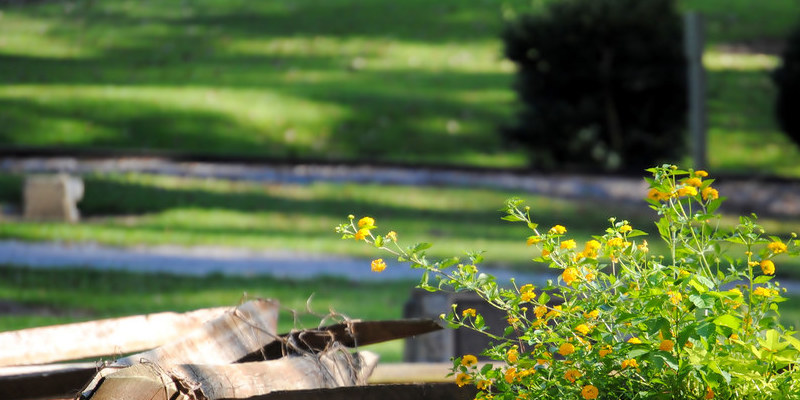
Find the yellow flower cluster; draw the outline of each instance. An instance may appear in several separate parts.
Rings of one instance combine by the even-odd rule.
[[[477,360],[476,356],[469,354],[462,356],[461,365],[464,366],[469,367],[473,366],[477,364]]]
[[[775,271],[775,267],[774,263],[770,260],[763,260],[760,262],[760,266],[762,270],[762,272],[766,275],[774,275]]]
[[[683,180],[680,185],[667,192],[654,188],[650,189],[647,194],[647,198],[654,201],[666,201],[674,197],[698,196],[698,189],[704,201],[715,200],[719,198],[719,192],[710,186],[703,187],[703,182],[701,178],[708,177],[708,172],[699,170],[692,173],[691,176]]]
[[[370,231],[375,228],[376,228],[374,219],[370,217],[364,217],[359,220],[357,224],[358,230],[355,234],[354,237],[356,241],[366,240],[367,237],[371,235]]]
[[[534,291],[534,286],[530,284],[527,284],[520,288],[520,297],[521,301],[525,302],[529,302],[535,299],[536,295]]]
[[[386,269],[387,266],[385,262],[381,259],[376,259],[371,262],[371,270],[374,272],[381,272]]]
[[[783,243],[778,241],[773,241],[775,242],[772,242],[767,245],[767,249],[771,251],[774,254],[778,254],[787,252],[787,245]]]
[[[621,367],[622,369],[631,368],[639,368],[639,365],[636,359],[626,359],[621,362]]]
[[[778,295],[778,291],[777,290],[764,287],[758,287],[753,290],[752,294],[756,296],[767,297],[774,297]]]
[[[595,399],[599,396],[599,392],[598,388],[592,385],[587,385],[583,387],[581,391],[581,395],[584,399],[589,400]]]
[[[467,308],[462,311],[462,317],[466,318],[466,317],[470,316],[472,317],[476,317],[477,313],[475,309],[473,308]]]

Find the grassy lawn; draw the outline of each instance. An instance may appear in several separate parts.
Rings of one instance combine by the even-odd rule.
[[[515,97],[511,89],[515,67],[502,59],[498,35],[505,19],[530,9],[530,0],[484,1],[292,0],[263,2],[199,0],[179,5],[151,0],[0,2],[0,143],[7,145],[73,148],[159,149],[207,153],[253,155],[283,159],[309,158],[373,160],[491,166],[525,166],[524,154],[503,145],[495,131],[513,117]],[[753,64],[751,55],[730,52],[724,44],[780,41],[795,22],[800,6],[793,0],[751,1],[681,0],[681,9],[701,11],[707,16],[710,120],[709,161],[714,171],[753,172],[800,176],[800,152],[779,132],[772,117],[773,88],[767,74],[778,60],[770,55]]]

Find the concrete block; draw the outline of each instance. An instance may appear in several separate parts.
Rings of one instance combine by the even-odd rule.
[[[84,185],[82,179],[64,174],[56,175],[36,175],[26,178],[23,194],[24,214],[25,219],[40,220],[52,220],[72,222],[77,222],[81,217],[76,203],[84,197]]]

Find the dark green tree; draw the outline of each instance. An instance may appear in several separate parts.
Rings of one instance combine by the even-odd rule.
[[[686,63],[683,47],[682,21],[671,0],[563,0],[551,2],[543,14],[524,15],[509,24],[503,34],[506,56],[519,66],[515,89],[522,104],[516,124],[503,130],[507,139],[522,144],[529,150],[533,167],[569,169],[639,170],[663,161],[673,161],[681,155],[685,146],[686,96]]]
[[[777,87],[776,114],[781,129],[788,135],[791,140],[800,146],[800,26],[798,26],[789,37],[785,48],[782,54],[782,64],[773,72],[773,81]]]

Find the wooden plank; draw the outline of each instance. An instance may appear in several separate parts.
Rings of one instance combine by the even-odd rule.
[[[174,365],[169,368],[162,368],[152,364],[139,364],[121,369],[107,368],[112,371],[99,380],[96,387],[89,388],[81,394],[82,398],[94,400],[150,400],[158,398],[186,400],[193,399],[215,400],[223,398],[230,399],[244,399],[280,390],[291,390],[362,385],[366,384],[367,378],[377,364],[378,356],[367,351],[352,355],[341,346],[322,353],[290,356],[276,360],[224,365]]]
[[[277,338],[277,322],[279,307],[278,301],[260,299],[248,302],[226,312],[214,319],[209,321],[178,339],[154,349],[119,359],[113,365],[118,366],[129,366],[143,362],[153,363],[165,368],[172,365],[185,364],[224,364],[233,363],[251,353],[256,352]]]
[[[206,321],[222,314],[227,308],[208,308],[180,314],[171,312],[135,316],[12,331],[0,333],[0,366],[43,364],[71,360],[92,358],[123,354],[154,348],[183,336]]]
[[[249,354],[238,362],[245,362],[275,359],[300,352],[319,352],[326,349],[335,342],[351,348],[414,336],[442,329],[434,320],[426,318],[411,318],[411,319],[368,321],[355,320],[316,329],[309,329],[297,331],[282,335],[280,339],[268,344],[262,350]]]
[[[400,384],[378,385],[358,386],[323,389],[280,391],[248,398],[248,400],[474,400],[478,390],[472,385],[460,387],[453,383],[427,383],[425,384]]]

